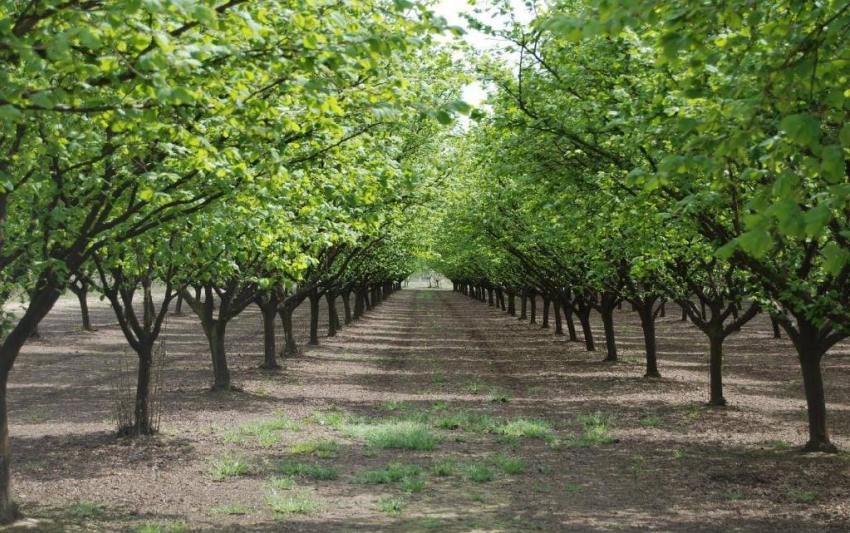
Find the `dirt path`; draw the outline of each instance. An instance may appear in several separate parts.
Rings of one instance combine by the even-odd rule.
[[[803,441],[805,416],[796,365],[787,342],[771,340],[767,323],[761,318],[728,343],[728,409],[712,411],[701,406],[706,394],[705,346],[697,331],[670,316],[659,323],[661,381],[642,380],[640,331],[634,313],[622,312],[618,318],[618,340],[626,360],[614,366],[599,362],[602,356],[485,305],[447,291],[408,290],[398,293],[338,336],[288,362],[283,373],[266,373],[256,368],[262,356],[260,317],[253,309],[229,329],[232,371],[245,392],[214,395],[206,392],[210,377],[203,335],[192,317],[173,318],[168,334],[169,358],[161,437],[133,441],[113,438],[109,418],[120,368],[111,362],[124,350],[120,332],[108,326],[93,334],[71,333],[75,307],[67,302],[48,317],[41,340],[29,345],[15,373],[11,390],[16,491],[26,513],[41,518],[38,531],[252,532],[303,531],[471,532],[568,531],[752,532],[795,531],[842,532],[850,529],[850,462],[846,457],[802,457],[787,448]],[[848,349],[843,345],[829,358],[827,371],[832,425],[840,447],[848,448]],[[296,318],[299,336],[305,338],[307,318],[302,308]],[[108,324],[108,312],[95,304],[96,323]]]

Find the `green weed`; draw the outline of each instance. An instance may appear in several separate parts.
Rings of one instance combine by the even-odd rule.
[[[333,480],[338,478],[338,471],[331,467],[326,467],[316,463],[303,463],[288,461],[283,461],[277,464],[277,473],[287,476],[296,476],[320,480]]]
[[[106,509],[99,503],[87,501],[79,501],[69,504],[66,508],[66,513],[70,516],[76,518],[95,518],[103,515]]]
[[[212,461],[209,467],[209,475],[213,481],[223,481],[230,478],[240,476],[247,475],[252,472],[252,467],[243,457],[229,454],[225,455]]]
[[[273,491],[271,495],[266,498],[266,503],[277,516],[282,517],[294,515],[304,515],[312,513],[318,510],[318,505],[309,493],[301,492],[284,495]]]
[[[465,473],[468,480],[478,483],[484,483],[489,482],[495,479],[495,474],[488,466],[481,464],[473,464],[467,468]]]

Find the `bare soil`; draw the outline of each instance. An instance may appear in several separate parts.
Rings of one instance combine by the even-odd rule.
[[[227,329],[231,372],[243,391],[213,394],[207,344],[194,316],[170,317],[164,337],[167,349],[161,435],[133,440],[116,437],[112,419],[117,389],[134,359],[105,302],[90,302],[96,333],[81,333],[76,299],[63,299],[41,326],[41,337],[27,345],[13,373],[10,394],[14,492],[27,518],[9,531],[132,531],[149,522],[194,532],[515,532],[534,531],[557,532],[850,532],[850,457],[846,455],[800,455],[796,448],[806,441],[806,416],[799,370],[788,340],[773,340],[768,319],[762,315],[726,342],[726,409],[707,408],[707,344],[695,326],[680,322],[676,306],[658,324],[661,380],[643,380],[642,341],[637,315],[624,309],[617,314],[617,332],[623,363],[601,363],[603,353],[587,353],[583,346],[448,290],[403,290],[319,347],[307,347],[307,305],[296,311],[296,327],[304,354],[286,361],[283,372],[261,371],[262,333],[259,312],[250,308]],[[549,438],[513,437],[465,429],[432,429],[442,439],[433,451],[377,449],[324,420],[329,413],[347,417],[436,419],[451,414],[544,420],[554,429]],[[830,423],[837,446],[850,450],[850,345],[837,346],[824,361]],[[409,492],[398,484],[354,484],[358,472],[383,469],[393,462],[422,467],[423,489]],[[276,464],[290,459],[337,470],[336,479],[296,478],[294,488],[272,488]],[[294,426],[274,431],[276,441],[262,446],[252,438],[234,441],[232,432],[243,424],[285,418]],[[315,508],[304,514],[275,514],[268,503],[273,493],[307,495]],[[580,417],[598,413],[609,417],[609,442],[582,442]],[[214,482],[211,463],[227,454],[251,465],[248,474]],[[318,439],[334,440],[339,448],[326,456],[295,455],[293,446]],[[468,468],[475,463],[496,474],[490,482],[469,480]],[[525,472],[508,474],[498,466],[505,457],[520,459]],[[440,477],[431,467],[452,458],[459,470]],[[75,505],[91,502],[98,511],[83,517]],[[595,320],[595,332],[604,346],[600,321]]]

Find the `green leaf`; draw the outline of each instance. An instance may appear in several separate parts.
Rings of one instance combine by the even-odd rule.
[[[154,192],[151,188],[147,188],[142,190],[139,192],[139,198],[144,201],[149,201],[153,198],[154,194]]]
[[[825,181],[830,184],[836,184],[843,181],[846,173],[845,168],[844,149],[840,146],[834,145],[824,147],[822,154],[822,158],[821,173]]]
[[[0,120],[13,120],[18,118],[22,116],[22,112],[16,107],[12,105],[2,105],[0,108]]]
[[[790,140],[795,143],[811,147],[815,147],[819,144],[820,130],[820,124],[815,118],[806,113],[802,113],[787,116],[780,122],[780,128],[784,131]]]
[[[823,266],[827,273],[834,275],[838,275],[850,259],[850,250],[843,248],[838,244],[834,242],[830,242],[823,248],[822,253],[824,260]]]
[[[839,136],[839,140],[842,146],[846,148],[850,148],[850,124],[846,124],[840,131]]]
[[[214,23],[217,18],[217,14],[215,10],[203,4],[199,4],[194,7],[193,13],[194,17],[200,22],[206,25],[210,25]]]
[[[739,238],[739,242],[742,249],[754,257],[759,258],[763,257],[772,248],[773,242],[770,234],[766,231],[760,230],[744,232]]]
[[[41,108],[48,109],[53,109],[55,106],[51,93],[48,91],[42,91],[32,95],[30,99],[35,105]]]
[[[832,217],[830,210],[823,204],[821,204],[804,213],[805,229],[805,233],[810,237],[815,237],[819,236]]]

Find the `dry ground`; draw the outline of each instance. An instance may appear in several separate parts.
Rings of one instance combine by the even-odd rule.
[[[115,438],[111,419],[117,388],[130,354],[105,304],[92,302],[96,333],[79,333],[76,301],[64,298],[42,325],[42,338],[27,345],[13,374],[10,397],[14,490],[29,520],[12,529],[52,532],[92,531],[195,532],[513,532],[517,531],[800,532],[844,532],[850,530],[850,456],[801,456],[792,447],[805,441],[805,414],[798,369],[788,341],[771,339],[769,322],[762,316],[727,342],[727,409],[707,409],[707,346],[695,327],[679,322],[676,309],[659,323],[661,380],[642,380],[640,332],[635,314],[623,310],[618,317],[618,339],[626,360],[616,365],[600,363],[601,355],[450,291],[404,290],[335,337],[286,362],[285,372],[271,373],[257,369],[263,353],[258,311],[250,309],[228,329],[232,373],[244,392],[207,393],[211,378],[205,341],[194,317],[170,317],[165,339],[168,350],[161,436],[135,440]],[[841,449],[850,449],[849,345],[838,346],[825,362],[831,428]],[[306,305],[296,317],[302,343],[306,342]],[[396,436],[416,449],[385,449]]]

